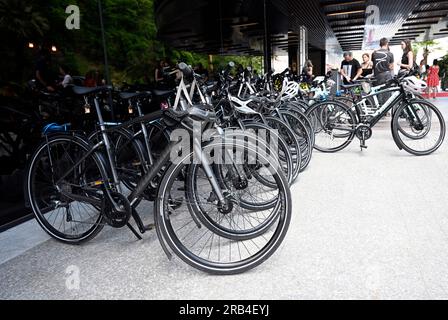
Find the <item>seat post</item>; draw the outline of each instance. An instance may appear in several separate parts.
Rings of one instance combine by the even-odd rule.
[[[121,188],[120,183],[116,169],[114,159],[112,152],[113,152],[109,138],[106,132],[106,127],[102,115],[99,103],[99,99],[97,95],[95,95],[94,100],[94,102],[96,110],[100,128],[102,137],[105,145],[106,151],[112,174],[115,186],[117,189],[117,191],[121,193]]]
[[[154,159],[151,152],[151,147],[149,139],[149,137],[147,129],[145,122],[140,122],[141,127],[144,138],[145,146],[147,151],[149,164],[151,167],[154,163]],[[137,100],[136,105],[139,116],[142,117],[143,115],[141,104],[140,100]]]

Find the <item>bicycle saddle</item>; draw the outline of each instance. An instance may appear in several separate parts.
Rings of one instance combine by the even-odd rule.
[[[159,90],[153,89],[155,90],[152,90],[153,95],[154,95],[160,98],[166,98],[172,95],[175,92],[172,90]]]
[[[146,92],[136,92],[138,93],[124,92],[120,93],[120,97],[125,100],[134,99],[144,98],[151,97],[151,92],[150,92],[144,91]]]
[[[73,92],[78,95],[87,95],[101,92],[108,91],[112,90],[112,86],[106,86],[92,87],[88,87],[74,86],[73,88]]]

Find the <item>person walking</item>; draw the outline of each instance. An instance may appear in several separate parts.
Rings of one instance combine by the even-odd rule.
[[[359,61],[353,58],[353,53],[351,52],[345,52],[344,55],[344,59],[341,64],[341,69],[340,74],[342,75],[344,83],[345,84],[347,85],[352,83],[357,80],[361,77],[363,71],[359,62]]]
[[[439,75],[440,69],[438,64],[438,60],[434,60],[433,64],[434,65],[429,68],[427,80],[429,99],[431,99],[432,92],[434,94],[433,98],[436,99],[437,97],[438,87],[440,82],[440,78]]]
[[[405,40],[401,42],[401,47],[403,51],[403,55],[401,61],[396,64],[400,67],[400,69],[399,73],[404,73],[409,71],[413,69],[415,64],[414,61],[415,61],[414,56],[412,49],[412,44],[410,40]]]

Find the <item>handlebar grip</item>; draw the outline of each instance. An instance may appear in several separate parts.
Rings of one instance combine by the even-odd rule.
[[[282,75],[286,75],[290,70],[291,69],[287,68],[280,74]]]

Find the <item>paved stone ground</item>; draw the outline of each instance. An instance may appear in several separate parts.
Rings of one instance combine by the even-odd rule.
[[[177,258],[170,262],[165,257],[154,233],[146,234],[143,241],[137,242],[128,230],[105,229],[96,239],[82,246],[66,246],[49,239],[33,220],[0,235],[0,299],[196,299],[448,299],[448,147],[447,143],[433,156],[418,158],[399,151],[392,140],[388,123],[381,123],[368,143],[369,149],[361,153],[357,143],[337,154],[315,154],[311,165],[292,189],[294,200],[294,215],[286,241],[271,259],[253,271],[241,275],[222,277],[210,276],[192,269]],[[71,265],[80,269],[80,290],[68,290],[66,284],[67,270]],[[448,120],[448,99],[437,102]],[[147,205],[148,216],[152,209]]]

